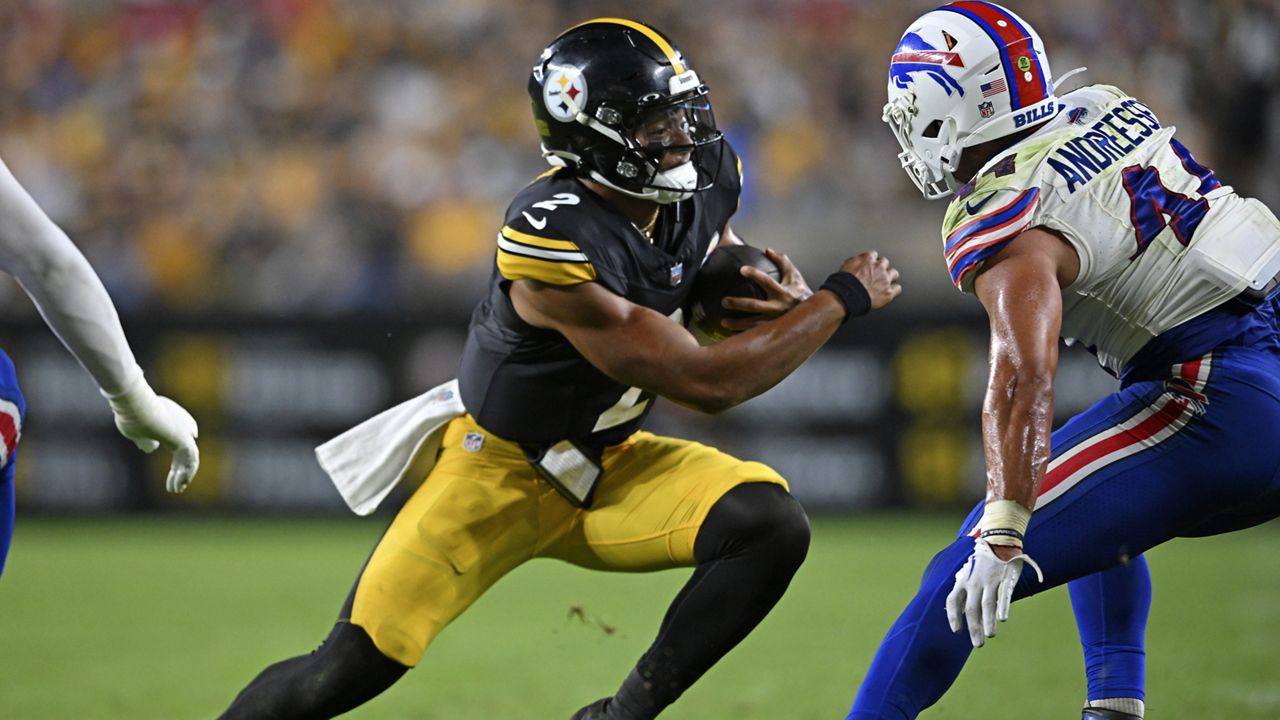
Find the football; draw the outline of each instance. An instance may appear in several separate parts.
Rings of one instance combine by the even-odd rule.
[[[752,266],[761,270],[776,280],[782,279],[780,269],[761,249],[747,245],[733,245],[714,250],[703,264],[695,279],[691,297],[689,326],[701,343],[716,342],[736,333],[722,325],[722,319],[748,317],[749,313],[726,309],[720,304],[725,297],[751,297],[762,299],[766,297],[765,291],[753,280],[740,274],[742,266]]]

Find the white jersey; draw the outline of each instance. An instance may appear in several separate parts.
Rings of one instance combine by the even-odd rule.
[[[1078,342],[1095,352],[1101,364],[1116,375],[1150,339],[1225,302],[1250,287],[1261,288],[1280,271],[1280,221],[1259,201],[1239,197],[1196,161],[1146,106],[1112,86],[1089,86],[1061,97],[1065,109],[1046,125],[993,160],[952,200],[943,225],[944,249],[953,283],[970,293],[980,266],[1022,231],[1041,226],[1060,234],[1075,248],[1081,264],[1077,279],[1063,291],[1062,335],[1069,344]]]

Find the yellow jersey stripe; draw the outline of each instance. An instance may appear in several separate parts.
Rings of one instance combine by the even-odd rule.
[[[619,24],[635,30],[643,34],[658,46],[672,64],[675,75],[683,74],[686,69],[674,48],[660,35],[650,28],[638,22],[620,18],[597,18],[573,27],[580,27],[584,25],[595,23],[610,23]]]
[[[530,279],[557,285],[572,285],[596,280],[596,273],[593,266],[588,262],[557,262],[518,254],[499,248],[497,259],[498,268],[503,277],[508,280]]]
[[[742,188],[744,184],[744,179],[741,156],[738,156],[736,162],[739,181],[739,192],[738,194],[736,208],[740,210],[741,206]]]
[[[539,174],[527,183],[526,186],[531,185],[540,180],[554,174],[564,168],[557,167],[553,167]]]
[[[516,230],[508,226],[504,226],[501,231],[501,236],[518,243],[544,249],[579,252],[578,246],[571,241],[547,238],[537,236]]]

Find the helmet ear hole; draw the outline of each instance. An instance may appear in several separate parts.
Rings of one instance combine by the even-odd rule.
[[[933,139],[939,136],[942,126],[942,120],[935,120],[929,124],[922,132],[922,137]]]

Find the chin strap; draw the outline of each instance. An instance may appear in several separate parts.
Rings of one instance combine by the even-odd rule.
[[[620,187],[601,174],[593,170],[589,171],[589,176],[596,181],[628,196],[661,204],[669,204],[689,199],[693,195],[697,180],[697,170],[690,161],[672,169],[654,174],[654,182],[666,182],[668,187],[657,187],[649,186],[645,191],[635,191]]]

